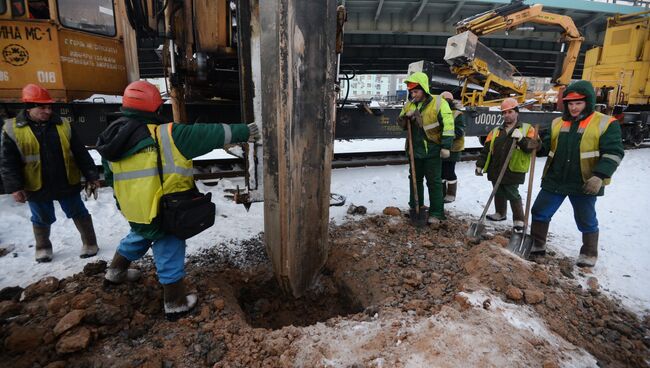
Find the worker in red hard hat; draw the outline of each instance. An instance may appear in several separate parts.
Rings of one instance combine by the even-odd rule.
[[[52,106],[54,102],[47,89],[35,84],[27,84],[22,91],[22,100],[26,107],[14,118],[6,121],[3,127],[0,171],[6,192],[11,193],[15,201],[21,203],[27,202],[32,214],[31,219],[35,240],[35,258],[37,262],[50,262],[54,256],[50,235],[51,226],[56,220],[53,201],[57,200],[67,217],[72,218],[81,236],[82,241],[81,258],[91,257],[97,254],[98,248],[91,216],[81,200],[80,191],[82,174],[88,187],[94,190],[99,187],[98,175],[94,162],[69,122],[53,113]]]
[[[529,123],[522,123],[518,121],[519,109],[517,100],[513,98],[505,98],[500,107],[504,124],[495,128],[488,134],[479,158],[476,164],[476,175],[481,176],[487,171],[489,181],[494,185],[503,166],[507,164],[507,169],[497,190],[494,198],[495,208],[495,213],[487,216],[490,221],[503,221],[507,219],[507,203],[510,202],[510,206],[513,213],[513,231],[522,233],[524,226],[524,211],[521,197],[518,191],[518,186],[524,183],[526,174],[529,170],[532,151],[538,149],[540,142],[534,129]],[[513,139],[518,142],[509,161],[506,161]]]
[[[124,92],[122,107],[123,116],[109,125],[99,136],[96,148],[103,158],[106,182],[113,187],[120,210],[129,222],[131,230],[121,241],[104,278],[111,283],[121,283],[139,279],[139,271],[129,268],[130,263],[142,257],[151,247],[159,279],[164,291],[164,310],[168,319],[173,320],[193,309],[197,302],[197,295],[186,292],[184,281],[185,240],[163,229],[159,203],[164,194],[178,194],[195,190],[192,159],[210,152],[227,144],[242,142],[260,137],[257,124],[185,124],[166,121],[160,114],[163,101],[157,88],[147,81],[137,81],[128,85]]]

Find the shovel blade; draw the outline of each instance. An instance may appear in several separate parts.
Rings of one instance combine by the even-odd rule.
[[[533,238],[529,234],[513,233],[508,244],[507,249],[522,258],[527,259],[529,258],[530,252],[533,245]]]
[[[481,223],[474,222],[476,223],[471,223],[466,234],[468,237],[476,239],[480,239],[484,230],[484,225]]]

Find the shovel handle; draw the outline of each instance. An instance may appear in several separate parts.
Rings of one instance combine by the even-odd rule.
[[[407,127],[408,135],[407,140],[408,144],[409,156],[410,160],[409,160],[411,172],[411,182],[413,193],[414,193],[415,207],[416,214],[420,215],[419,214],[419,198],[417,189],[416,178],[416,173],[415,169],[413,149],[412,136],[411,122],[409,118],[407,123]]]
[[[528,188],[525,213],[523,234],[525,235],[528,227],[530,211],[532,195],[532,189],[534,177],[536,156],[537,148],[539,147],[536,147],[531,154],[531,163],[528,182]],[[538,141],[539,133],[539,126],[537,123],[534,127],[535,131],[535,140]]]
[[[507,155],[503,165],[501,168],[499,175],[496,181],[493,189],[487,202],[478,223],[484,222],[487,212],[492,201],[501,182],[506,170],[517,143],[517,139],[513,139]]]

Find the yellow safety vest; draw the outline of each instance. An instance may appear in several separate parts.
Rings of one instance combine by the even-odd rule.
[[[593,169],[597,164],[601,156],[599,149],[599,140],[612,122],[617,119],[599,112],[594,112],[591,116],[586,118],[579,123],[577,133],[582,135],[579,148],[580,154],[580,165],[582,178],[586,182],[593,174]],[[554,155],[556,151],[560,132],[569,132],[572,124],[570,121],[564,121],[561,117],[553,120],[551,130],[551,145],[544,171],[545,175],[550,166]],[[621,160],[619,156],[606,154],[602,157],[607,157],[617,162]],[[611,178],[607,178],[603,180],[603,184],[607,185],[611,182]]]
[[[29,124],[19,124],[15,118],[5,121],[3,129],[9,138],[16,144],[24,164],[23,171],[25,182],[24,190],[29,191],[37,191],[41,189],[42,185],[41,159],[40,145]],[[71,140],[71,127],[69,122],[63,121],[55,125],[60,140],[65,168],[69,185],[76,185],[80,183],[81,179],[81,173],[77,165],[72,153],[70,144]]]
[[[423,122],[423,128],[428,139],[437,144],[440,144],[442,135],[454,135],[453,126],[450,128],[441,126],[445,123],[438,122],[438,118],[439,108],[441,104],[441,95],[436,95],[434,99],[427,104],[420,112]],[[411,101],[408,101],[403,108],[400,114],[401,117],[408,112],[413,111],[418,109],[417,104]]]
[[[462,136],[454,139],[451,149],[452,152],[460,152],[464,150],[464,136]],[[462,111],[456,110],[453,111],[454,123],[456,118],[460,115],[462,115]]]
[[[522,173],[528,172],[530,166],[531,154],[523,151],[517,146],[511,157],[508,167],[511,172]],[[485,164],[483,170],[487,172],[493,150],[495,140],[499,134],[500,128],[495,128],[489,133],[488,138],[490,138],[490,147],[487,159]],[[531,125],[523,122],[522,125],[519,129],[524,137],[526,138]]]
[[[163,188],[161,185],[158,170],[158,151],[155,146],[149,146],[130,156],[119,161],[108,162],[113,174],[113,185],[115,196],[120,206],[120,210],[129,222],[144,224],[150,224],[159,212],[159,204],[164,190],[165,194],[185,191],[194,188],[193,169],[192,161],[184,157],[175,145],[172,135],[172,129],[173,123],[159,125],[147,124],[151,136],[158,139],[162,164],[163,182]]]

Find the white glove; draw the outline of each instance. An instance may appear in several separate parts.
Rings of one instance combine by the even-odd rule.
[[[440,157],[443,159],[449,158],[450,156],[450,150],[448,149],[444,149],[443,147],[440,152]]]
[[[478,176],[483,176],[483,168],[479,167],[476,167],[475,171],[475,175]]]
[[[511,138],[515,139],[518,141],[520,141],[523,137],[523,135],[520,129],[515,128],[512,132],[511,134]]]
[[[256,123],[251,123],[247,125],[249,130],[249,141],[255,142],[256,141],[260,138],[260,134],[259,129]]]
[[[601,188],[603,183],[602,179],[596,176],[592,176],[587,180],[583,186],[583,192],[590,195],[594,195],[598,194]]]
[[[406,111],[405,116],[410,119],[414,116],[416,110],[411,110],[407,112]]]

